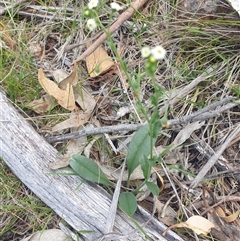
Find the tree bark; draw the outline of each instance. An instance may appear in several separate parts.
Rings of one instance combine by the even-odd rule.
[[[104,233],[105,224],[111,201],[111,196],[103,189],[99,186],[92,183],[83,182],[81,178],[77,176],[67,176],[61,175],[62,170],[53,171],[47,167],[49,164],[60,161],[62,158],[55,148],[45,141],[13,106],[4,94],[0,90],[0,155],[16,176],[44,202],[77,231],[88,230],[93,232],[85,232],[81,234],[82,240],[100,240]],[[114,240],[147,240],[143,233],[141,233],[132,220],[126,215],[122,211],[118,210],[115,221],[114,232],[124,236]],[[169,241],[184,241],[177,235],[171,231],[164,237],[161,236],[166,227],[153,217],[143,229],[152,240]],[[139,224],[143,224],[149,220],[150,214],[140,207],[139,207],[136,213],[133,217]]]

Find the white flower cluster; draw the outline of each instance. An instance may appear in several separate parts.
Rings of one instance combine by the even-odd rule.
[[[118,11],[122,10],[124,8],[117,3],[116,2],[112,2],[111,4],[110,2],[110,6],[113,10]]]
[[[89,10],[91,10],[97,7],[99,3],[99,0],[89,0],[88,4],[87,7],[88,5],[88,10],[85,11],[85,15],[89,15]],[[86,24],[87,28],[91,31],[95,30],[97,28],[97,24],[95,20],[96,19],[91,18],[90,20],[89,18]],[[110,5],[113,10],[118,11],[119,11],[123,9],[123,7],[119,5],[119,4],[115,2],[111,2]]]
[[[166,50],[161,46],[155,46],[155,47],[151,49],[148,47],[144,47],[141,49],[141,53],[143,58],[148,58],[150,56],[156,60],[160,60],[164,59],[166,54]]]
[[[88,29],[91,31],[95,30],[97,28],[97,24],[95,20],[96,19],[88,19],[87,24],[86,24]]]
[[[90,0],[88,4],[88,8],[91,9],[95,8],[95,6],[96,8],[99,2],[98,0]]]
[[[90,20],[89,18],[86,24],[87,28],[91,31],[95,30],[97,28],[97,24],[95,20],[96,19],[91,18]],[[97,7],[99,3],[99,0],[90,0],[87,6],[89,7],[87,8],[91,10],[92,9],[93,9]],[[89,10],[86,10],[85,14],[87,15],[89,14]]]

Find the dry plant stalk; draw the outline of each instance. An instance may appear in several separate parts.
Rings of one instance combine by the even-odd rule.
[[[109,30],[109,34],[111,34],[115,32],[125,21],[132,17],[133,14],[147,2],[147,0],[136,0],[126,11],[122,13],[116,21],[110,26]],[[99,37],[93,44],[75,60],[77,63],[79,62],[88,56],[94,51],[107,39],[107,36],[104,32],[103,34],[99,36]]]
[[[228,146],[234,139],[235,138],[240,134],[240,123],[231,133],[228,138],[221,146],[217,152],[215,153],[201,170],[198,174],[193,181],[190,186],[190,188],[196,188],[199,183],[204,177],[207,173],[217,161],[222,154]]]

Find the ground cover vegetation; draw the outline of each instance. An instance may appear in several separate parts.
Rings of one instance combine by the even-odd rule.
[[[240,132],[239,121],[239,109],[240,81],[239,77],[240,17],[227,1],[209,1],[205,3],[186,1],[148,1],[130,18],[120,24],[117,31],[111,32],[112,27],[133,2],[129,1],[116,2],[104,1],[51,1],[34,1],[30,4],[25,2],[12,8],[6,8],[12,4],[3,3],[4,12],[1,16],[1,54],[0,58],[1,78],[1,87],[15,106],[32,124],[34,128],[58,149],[66,157],[66,161],[61,167],[69,165],[81,176],[88,180],[105,185],[113,192],[118,179],[122,180],[122,188],[119,200],[120,207],[130,215],[136,210],[137,202],[168,226],[187,227],[176,232],[186,240],[237,240],[239,225],[238,215],[239,209],[238,174],[240,154],[239,149]],[[28,233],[57,226],[56,221],[60,219],[12,175],[1,160],[1,199],[2,240],[18,240]],[[79,138],[78,150],[70,134],[84,127],[90,129],[98,127],[103,135],[91,135]],[[94,41],[101,39],[100,34],[102,30],[107,38],[86,56],[83,55],[94,46]],[[123,168],[123,174],[114,176],[118,168]],[[199,225],[204,221],[205,227]],[[206,219],[212,222],[205,224]],[[126,126],[133,126],[130,130]],[[126,162],[128,169],[124,168]],[[103,127],[109,127],[106,131]]]

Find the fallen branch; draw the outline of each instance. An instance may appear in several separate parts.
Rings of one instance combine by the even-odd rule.
[[[196,188],[199,183],[204,177],[207,173],[218,160],[219,158],[225,150],[235,137],[237,137],[240,133],[240,123],[231,133],[228,138],[221,146],[215,154],[215,155],[212,156],[198,174],[192,182],[190,186],[192,189]]]
[[[171,128],[172,128],[176,127],[180,125],[185,125],[191,122],[200,121],[202,121],[218,116],[220,113],[232,108],[240,104],[240,100],[235,101],[231,103],[229,103],[217,109],[210,112],[210,110],[211,110],[217,107],[234,99],[233,97],[228,97],[224,99],[214,103],[204,108],[189,115],[182,117],[178,119],[173,119],[169,120],[167,126],[164,127]],[[78,138],[82,136],[96,135],[99,134],[115,132],[122,131],[135,131],[139,129],[141,127],[147,123],[142,123],[140,124],[123,124],[112,126],[106,126],[94,128],[88,128],[75,132],[62,135],[54,136],[48,138],[47,141],[50,143],[69,140]]]
[[[140,8],[148,1],[146,0],[136,0],[126,11],[122,13],[116,21],[111,25],[109,29],[109,33],[110,35],[113,33],[127,20]],[[74,61],[78,63],[79,62],[88,56],[93,52],[107,39],[107,36],[104,32],[96,41],[79,56],[78,57],[78,58]]]
[[[9,4],[9,5],[6,6],[2,9],[0,9],[0,15],[2,15],[8,11],[9,11],[14,8],[15,8],[21,4],[28,1],[25,0],[20,0],[13,2],[12,0]]]
[[[62,175],[61,170],[53,171],[48,167],[50,163],[61,161],[62,157],[55,148],[48,144],[34,129],[13,107],[4,94],[0,90],[0,114],[1,118],[0,125],[0,156],[6,163],[16,176],[44,202],[51,208],[74,229],[80,231],[79,238],[84,241],[91,240],[101,240],[101,237],[105,237],[105,230],[107,221],[107,217],[112,198],[103,188],[93,183],[88,183],[75,175]],[[184,240],[173,232],[169,233],[167,237],[162,237],[161,233],[166,229],[166,226],[159,222],[143,209],[139,206],[137,212],[130,218],[119,209],[116,214],[116,221],[114,225],[114,233],[108,234],[111,240],[137,240],[144,241],[148,240],[171,241],[173,240],[180,241]],[[143,225],[144,234],[140,231],[141,229],[136,227],[136,222],[141,228]],[[114,234],[119,235],[116,239],[112,238]],[[148,220],[149,222],[145,225]]]

